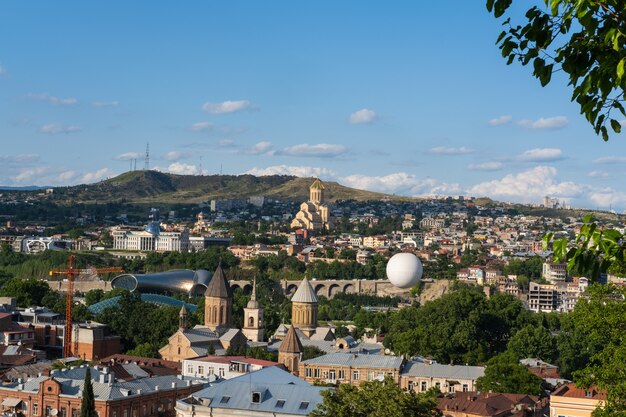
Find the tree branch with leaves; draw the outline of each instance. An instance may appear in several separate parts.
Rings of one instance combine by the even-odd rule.
[[[532,63],[534,75],[544,87],[551,82],[553,73],[561,71],[566,74],[573,89],[571,100],[579,104],[581,113],[605,141],[609,139],[608,124],[615,133],[620,133],[622,125],[614,113],[626,116],[623,104],[625,100],[624,91],[626,84],[625,72],[626,68],[626,3],[622,0],[545,0],[546,11],[536,6],[529,9],[525,15],[526,22],[522,25],[514,24],[510,16],[503,21],[505,28],[498,37],[496,42],[508,64],[516,61],[525,66]],[[486,0],[487,10],[497,18],[503,17],[512,4],[513,0]]]

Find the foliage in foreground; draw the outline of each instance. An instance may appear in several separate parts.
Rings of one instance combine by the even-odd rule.
[[[610,112],[615,111],[626,117],[623,105],[624,99],[626,56],[626,2],[619,0],[545,0],[547,11],[535,5],[525,13],[526,22],[522,25],[511,24],[511,18],[506,19],[503,24],[506,28],[496,40],[509,65],[515,60],[524,65],[533,63],[533,74],[543,86],[550,83],[553,72],[563,71],[573,89],[572,100],[578,103],[581,113],[606,142],[609,137],[607,123],[616,134],[621,132],[621,124]],[[504,15],[514,0],[487,0],[487,9],[498,18]]]

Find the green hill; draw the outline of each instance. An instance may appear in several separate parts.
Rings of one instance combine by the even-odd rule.
[[[257,195],[283,200],[302,201],[308,199],[308,188],[314,179],[279,175],[258,177],[251,175],[220,175],[200,176],[168,174],[156,171],[131,171],[98,183],[56,188],[55,198],[75,203],[110,202],[151,203],[196,203],[219,198],[244,198]],[[325,197],[330,201],[353,199],[359,201],[388,199],[400,199],[401,197],[355,189],[343,186],[335,182],[326,182]]]

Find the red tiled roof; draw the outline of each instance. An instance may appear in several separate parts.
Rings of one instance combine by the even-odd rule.
[[[555,396],[571,398],[586,398],[600,400],[607,400],[606,391],[600,390],[596,387],[591,387],[587,389],[582,388],[578,388],[572,383],[570,384],[566,384],[560,387],[552,393],[552,396]]]

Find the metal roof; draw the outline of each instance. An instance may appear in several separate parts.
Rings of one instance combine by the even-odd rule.
[[[185,380],[173,375],[161,376],[157,376],[150,378],[142,378],[131,381],[117,381],[109,383],[105,383],[99,382],[99,376],[102,372],[96,368],[92,368],[92,383],[95,399],[99,400],[108,401],[117,400],[131,396],[138,395],[137,391],[140,390],[144,394],[155,391],[157,386],[160,390],[167,391],[174,389],[173,385],[178,388],[201,384],[200,380],[196,378],[185,377]],[[55,372],[51,377],[61,385],[61,394],[78,397],[82,395],[86,368],[78,368],[61,372]],[[49,378],[45,376],[30,379],[24,383],[22,391],[37,393],[39,390],[41,382]],[[12,390],[18,390],[19,384],[4,386],[4,389]]]
[[[291,300],[292,302],[311,303],[318,303],[319,300],[307,278],[305,277],[301,282],[297,290]]]
[[[403,376],[444,378],[449,379],[462,379],[475,380],[484,375],[485,367],[477,366],[450,365],[434,363],[429,364],[419,361],[408,361],[401,374]]]
[[[319,357],[303,361],[302,364],[307,365],[328,365],[366,368],[389,369],[397,369],[399,370],[403,362],[403,357],[378,355],[343,353],[331,353]]]
[[[184,305],[190,313],[194,314],[198,307],[193,304],[183,302],[183,301],[170,297],[158,294],[141,294],[141,301],[148,302],[160,306],[173,306],[179,308]],[[93,314],[96,315],[108,308],[119,308],[119,304],[120,296],[116,296],[96,303],[88,307],[89,311]]]
[[[219,409],[229,409],[273,413],[284,415],[309,415],[322,401],[321,392],[332,388],[314,386],[277,367],[268,367],[261,370],[223,381],[197,392],[188,400],[199,399],[210,400],[208,406],[214,410]],[[253,402],[253,393],[258,393],[258,402]],[[197,414],[200,407],[198,402],[194,402]],[[178,402],[186,403],[186,399]]]

